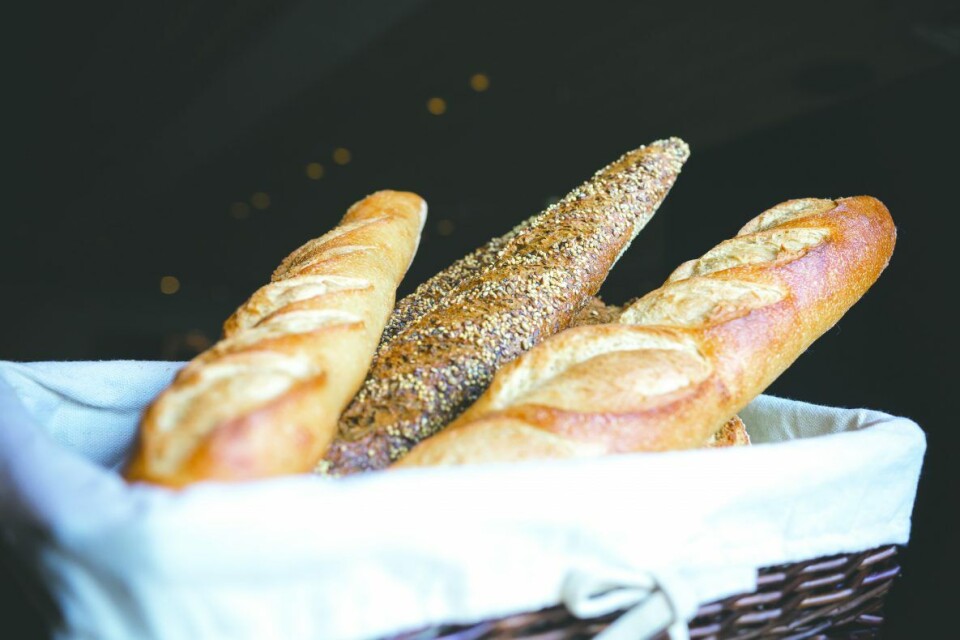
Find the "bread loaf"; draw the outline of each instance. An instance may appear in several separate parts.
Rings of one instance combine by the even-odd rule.
[[[276,270],[270,283],[260,289],[225,322],[223,339],[189,363],[149,407],[141,423],[139,444],[127,471],[127,478],[177,486],[204,479],[235,480],[309,471],[321,457],[335,433],[337,418],[362,382],[395,299],[395,290],[415,254],[427,206],[417,195],[383,190],[353,205],[337,228],[295,250]]]
[[[595,296],[589,299],[587,303],[571,322],[570,327],[616,323],[622,312],[622,307],[615,305],[607,305],[600,298]],[[745,425],[739,417],[735,415],[722,425],[716,433],[710,435],[703,446],[710,448],[749,445],[750,439]]]
[[[583,308],[571,322],[570,327],[616,323],[621,315],[623,308],[619,306],[605,304],[598,296],[591,297]],[[703,446],[710,448],[733,446],[750,445],[750,439],[745,425],[739,416],[735,415],[726,422],[722,426],[716,433],[710,435]]]
[[[617,324],[578,327],[558,334],[501,369],[484,395],[448,429],[414,449],[399,465],[428,465],[585,456],[634,451],[653,451],[698,447],[767,386],[840,317],[877,279],[892,255],[896,233],[887,209],[871,196],[836,200],[809,199],[785,201],[750,221],[737,236],[718,245],[698,259],[680,265],[663,286],[626,307]]]
[[[378,351],[384,351],[394,337],[414,321],[432,310],[446,298],[461,284],[494,264],[500,252],[518,230],[514,229],[509,233],[491,240],[481,247],[441,271],[416,288],[414,292],[399,301],[390,316],[382,336]]]
[[[548,336],[564,328],[604,281],[607,272],[656,210],[674,182],[689,152],[684,142],[672,138],[629,152],[557,203],[478,254],[476,269],[433,279],[433,286],[415,293],[414,301],[402,301],[365,383],[341,419],[338,438],[331,447],[321,470],[338,475],[381,468],[451,421],[483,391],[499,367]]]

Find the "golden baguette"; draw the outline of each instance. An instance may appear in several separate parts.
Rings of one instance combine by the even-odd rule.
[[[623,307],[605,304],[599,297],[593,296],[571,322],[570,327],[616,323],[622,313]],[[749,445],[750,439],[745,425],[739,416],[735,415],[722,425],[719,431],[711,435],[703,446],[709,448]]]
[[[547,210],[474,254],[434,279],[415,293],[410,302],[402,301],[363,387],[341,418],[338,436],[320,469],[338,475],[386,467],[409,448],[446,425],[481,394],[499,367],[545,338],[565,328],[591,295],[596,293],[610,269],[643,226],[648,222],[673,184],[690,151],[684,142],[675,138],[654,143],[629,152]]]
[[[415,254],[426,213],[426,203],[413,193],[380,191],[353,205],[335,229],[295,250],[277,268],[270,283],[257,291],[225,322],[223,339],[189,363],[148,409],[142,420],[139,443],[126,474],[128,478],[176,486],[205,479],[236,480],[310,471],[320,458],[334,435],[338,417],[363,380],[395,298],[395,290]]]
[[[730,418],[781,374],[813,341],[837,322],[877,279],[892,255],[897,232],[884,205],[870,196],[836,200],[796,199],[776,206],[750,221],[737,236],[716,246],[700,258],[680,265],[663,286],[626,307],[617,324],[578,327],[558,334],[501,369],[484,395],[447,430],[415,448],[398,464],[411,466],[587,456],[633,451],[654,451],[700,447]]]

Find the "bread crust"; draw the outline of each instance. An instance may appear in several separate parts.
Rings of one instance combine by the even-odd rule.
[[[398,306],[366,382],[341,419],[337,441],[333,443],[320,470],[339,475],[382,468],[418,442],[441,429],[482,393],[499,367],[547,337],[567,327],[591,295],[596,293],[613,264],[656,210],[674,182],[690,151],[682,140],[672,139],[654,143],[624,155],[555,205],[455,265],[450,272],[438,275]]]
[[[622,307],[615,305],[608,305],[602,301],[601,297],[595,296],[588,299],[586,303],[580,311],[573,318],[570,323],[570,327],[613,323],[617,321],[622,311]]]
[[[415,449],[398,464],[408,466],[585,456],[634,451],[656,451],[701,447],[727,420],[760,393],[867,291],[886,266],[894,248],[896,231],[886,207],[876,198],[862,196],[835,200],[806,199],[783,202],[750,221],[735,238],[725,241],[698,259],[680,265],[663,286],[625,307],[618,324],[572,328],[555,336],[501,369],[484,395],[449,428]]]
[[[719,431],[709,437],[707,441],[703,446],[706,448],[720,448],[732,446],[745,446],[751,444],[750,438],[745,425],[740,417],[735,415],[726,422]]]
[[[140,440],[126,472],[127,478],[174,486],[210,479],[239,480],[310,471],[333,439],[338,416],[363,381],[395,298],[395,290],[415,254],[426,213],[426,203],[414,193],[380,191],[353,205],[335,229],[292,252],[274,272],[271,283],[258,290],[225,322],[223,339],[189,363],[147,409],[140,426]]]

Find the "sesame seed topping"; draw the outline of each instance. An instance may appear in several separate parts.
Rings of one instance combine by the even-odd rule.
[[[496,238],[424,283],[412,294],[400,301],[388,322],[378,352],[364,385],[340,419],[340,436],[327,454],[330,473],[343,474],[386,467],[417,443],[440,430],[471,404],[487,387],[497,369],[547,337],[565,328],[601,285],[609,269],[652,216],[672,186],[689,151],[684,141],[673,138],[631,151],[597,173],[558,202],[501,237]]]

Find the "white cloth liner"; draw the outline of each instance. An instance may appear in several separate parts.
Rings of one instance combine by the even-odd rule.
[[[138,484],[127,486],[116,472],[132,443],[141,409],[181,366],[177,363],[117,361],[58,363],[0,363],[0,520],[6,543],[31,566],[60,611],[59,637],[137,638],[371,638],[443,622],[470,622],[566,602],[586,616],[611,608],[591,596],[604,584],[626,588],[599,598],[620,606],[642,601],[625,636],[638,637],[694,615],[698,604],[755,588],[755,568],[908,541],[912,508],[925,445],[924,434],[913,421],[863,409],[836,409],[762,396],[741,413],[755,445],[741,448],[617,456],[598,459],[386,472],[340,480],[301,476],[234,485],[207,483],[178,492]]]

